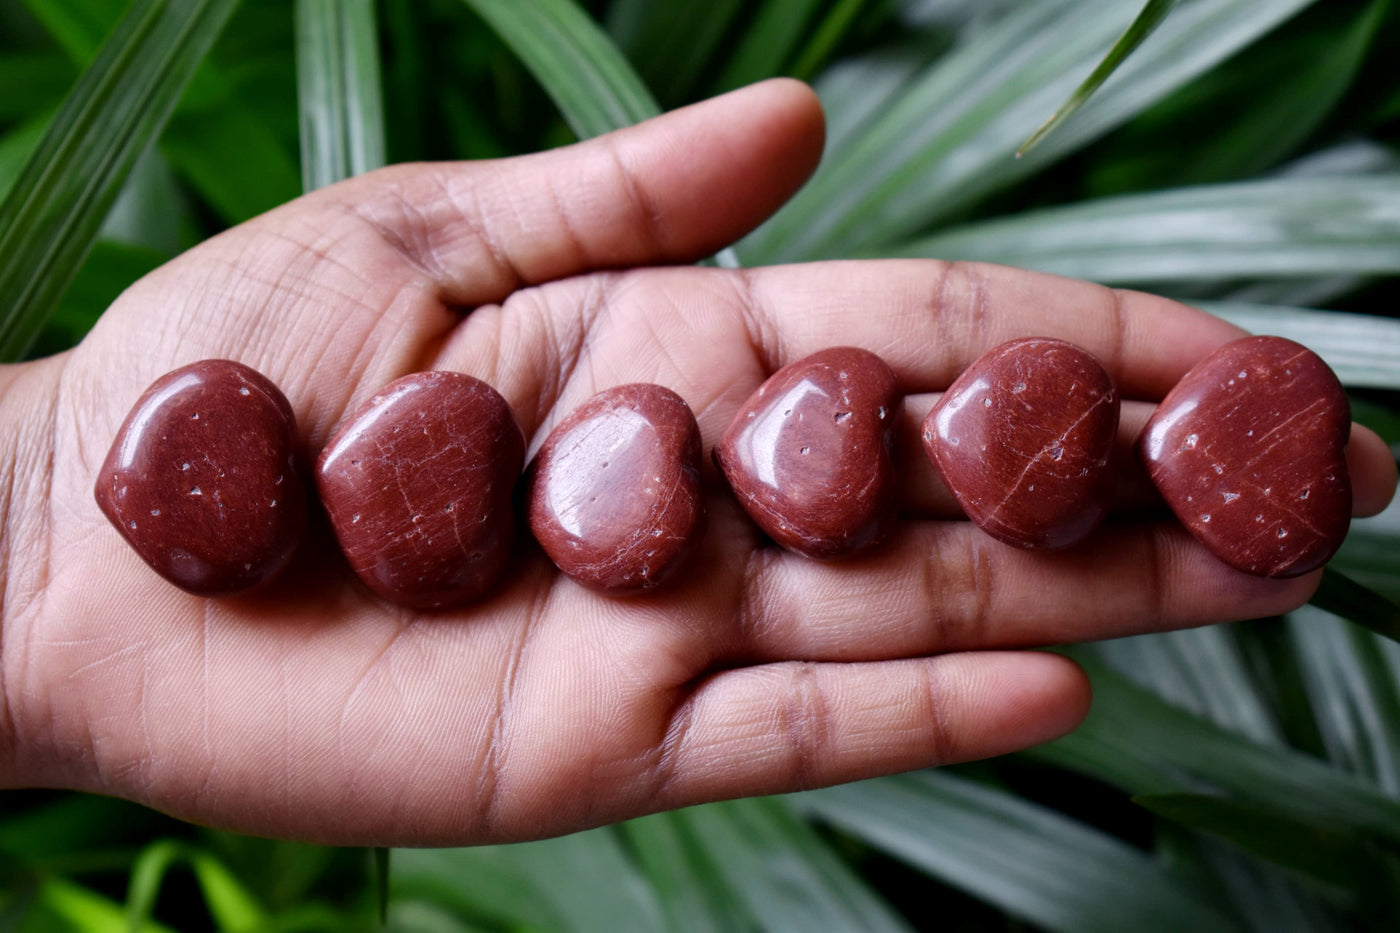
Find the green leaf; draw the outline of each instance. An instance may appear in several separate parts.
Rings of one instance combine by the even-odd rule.
[[[1197,306],[1254,333],[1285,337],[1310,348],[1325,360],[1346,386],[1400,389],[1400,320],[1369,315],[1225,302],[1194,302]]]
[[[28,160],[43,138],[52,120],[53,114],[44,112],[10,130],[0,141],[0,201],[8,194]]]
[[[1330,760],[1348,772],[1361,775],[1393,797],[1400,797],[1400,694],[1376,636],[1327,612],[1306,605],[1287,616],[1288,632]]]
[[[642,121],[661,112],[650,93],[609,38],[572,0],[540,0],[524,3],[514,0],[465,0],[496,32],[529,69],[553,101],[578,138],[589,138]]]
[[[390,898],[389,885],[392,850],[386,847],[375,847],[371,850],[373,863],[373,879],[380,923],[386,923]]]
[[[793,798],[793,804],[934,876],[1040,928],[1065,933],[1120,933],[1124,930],[1161,931],[1227,931],[1236,927],[1196,889],[1144,854],[1112,836],[1020,797],[939,771],[926,771],[809,792]]]
[[[376,19],[373,0],[297,0],[296,7],[298,93],[301,119],[303,189],[309,191],[385,165],[385,146]]]
[[[1329,567],[1323,571],[1322,582],[1310,602],[1320,608],[1349,620],[1393,641],[1400,642],[1400,607],[1383,596],[1348,578],[1340,572]]]
[[[185,86],[227,19],[236,0],[136,0],[71,93],[0,209],[0,360],[15,360],[25,353],[95,242],[100,226],[140,154],[158,135]]]
[[[133,865],[129,887],[126,915],[129,929],[138,929],[149,921],[166,874],[175,864],[186,863],[193,872],[210,914],[221,933],[249,933],[267,928],[267,916],[250,893],[217,858],[206,852],[174,839],[162,839],[148,846],[138,857]]]
[[[894,248],[893,255],[991,261],[1107,283],[1161,283],[1233,277],[1303,277],[1400,273],[1400,175],[1347,178],[1290,178],[1201,187],[1097,200],[966,225]]]
[[[1162,817],[1208,832],[1290,871],[1294,875],[1362,902],[1393,901],[1395,895],[1385,893],[1397,881],[1395,860],[1356,832],[1338,830],[1300,820],[1285,812],[1280,812],[1217,797],[1195,794],[1138,795],[1133,800]]]
[[[606,25],[646,86],[662,101],[673,106],[690,97],[701,75],[714,61],[725,37],[736,17],[746,5],[740,0],[673,0],[659,4],[651,0],[617,0],[609,6]]]
[[[854,25],[858,17],[867,5],[867,0],[836,0],[831,8],[818,26],[813,35],[798,55],[791,69],[792,76],[808,81],[827,60]]]
[[[973,35],[917,78],[847,145],[831,149],[817,175],[780,213],[746,240],[740,252],[747,265],[824,258],[879,250],[1034,172],[1115,127],[1308,5],[1312,0],[1201,0],[1181,6],[1068,124],[1021,160],[1013,159],[1020,142],[1058,104],[1129,23],[1134,11],[1120,0],[1045,0],[1012,5],[1010,14]]]
[[[666,916],[665,929],[677,933],[722,933],[753,928],[757,923],[739,897],[725,882],[714,857],[695,836],[683,814],[665,812],[623,823],[618,827],[658,895],[658,900]]]
[[[1084,645],[1080,650],[1097,656],[1127,678],[1147,688],[1169,702],[1207,718],[1221,726],[1265,744],[1279,744],[1283,737],[1269,704],[1251,679],[1237,643],[1226,626],[1212,626],[1117,639]]]
[[[27,917],[21,931],[34,931],[71,930],[91,933],[169,933],[169,928],[149,920],[142,921],[139,925],[130,926],[121,907],[94,891],[62,878],[53,878],[45,881],[40,888],[34,913]]]
[[[188,82],[188,89],[166,124],[159,141],[174,167],[229,224],[237,224],[295,197],[301,191],[295,161],[268,124],[266,114],[247,105],[219,65],[206,56]],[[125,10],[127,0],[28,0],[37,16],[76,62],[86,66],[111,26]]]
[[[1019,159],[1082,107],[1134,50],[1154,31],[1177,4],[1178,0],[1149,0],[1126,30],[1117,40],[1103,59],[1069,97],[1026,141],[1016,154]]]
[[[1317,759],[1292,750],[1258,744],[1165,701],[1095,663],[1080,662],[1091,672],[1096,702],[1084,724],[1069,736],[1027,752],[1030,757],[1093,776],[1133,793],[1198,793],[1214,787],[1237,799],[1294,815],[1303,820],[1344,830],[1378,833],[1400,842],[1400,801],[1388,798],[1371,784],[1343,773]]]
[[[662,912],[652,888],[621,847],[615,830],[604,828],[537,842],[452,849],[400,849],[395,851],[391,888],[394,904],[420,898],[448,908],[465,921],[485,926],[566,931],[661,929]]]
[[[757,8],[753,21],[744,32],[734,52],[728,56],[717,83],[720,90],[726,91],[784,73],[784,66],[796,47],[806,27],[822,4],[820,0],[770,0]]]
[[[28,118],[37,111],[46,111],[56,107],[77,76],[77,70],[66,57],[52,52],[15,53],[9,52],[0,56],[0,87],[6,90],[0,97],[0,121]]]
[[[816,930],[907,931],[906,923],[806,825],[795,818],[784,801],[772,798],[729,801],[680,811],[681,818],[715,863],[729,888],[746,906],[764,930]]]

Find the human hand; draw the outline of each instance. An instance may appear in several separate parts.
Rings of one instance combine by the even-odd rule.
[[[917,425],[939,391],[984,350],[1016,335],[1062,336],[1099,355],[1127,398],[1123,448],[1164,392],[1195,362],[1238,331],[1165,299],[1010,269],[929,262],[855,262],[737,271],[681,266],[732,242],[782,203],[817,164],[822,138],[820,107],[803,86],[769,82],[582,145],[502,162],[395,166],[316,192],[213,239],[149,275],[119,298],[80,347],[56,358],[0,370],[1,484],[4,783],[76,788],[127,797],[187,819],[248,832],[344,844],[458,844],[535,838],[710,799],[785,791],[1006,752],[1062,735],[1083,717],[1090,695],[1083,674],[1064,657],[1006,650],[1279,613],[1305,601],[1319,577],[1268,581],[1233,572],[1161,517],[1111,524],[1068,553],[1030,554],[998,544],[961,519],[921,452]],[[580,589],[530,547],[488,598],[461,611],[420,615],[377,602],[353,579],[322,523],[278,582],[251,595],[214,600],[191,597],[155,576],[105,521],[91,496],[95,475],[128,408],[157,375],[200,358],[237,358],[269,376],[293,404],[309,464],[343,416],[398,375],[431,368],[465,371],[499,388],[534,441],[592,392],[626,382],[660,382],[692,405],[709,449],[750,392],[778,366],[830,345],[873,349],[890,363],[909,397],[902,430],[902,522],[891,542],[864,558],[823,565],[765,546],[706,461],[710,527],[698,555],[662,591],[625,600]],[[1349,453],[1359,513],[1378,511],[1394,491],[1394,464],[1376,436],[1358,428]]]

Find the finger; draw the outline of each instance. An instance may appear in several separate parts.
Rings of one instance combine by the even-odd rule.
[[[962,510],[930,460],[922,441],[922,423],[941,396],[937,392],[906,396],[897,443],[897,475],[900,486],[899,501],[902,514],[913,519],[946,519],[963,517]],[[1139,516],[1162,513],[1165,507],[1137,456],[1135,443],[1156,407],[1148,403],[1127,401],[1122,406],[1118,432],[1113,453],[1115,488],[1112,511],[1120,515]],[[1386,443],[1367,427],[1353,423],[1347,457],[1353,488],[1353,515],[1358,518],[1377,514],[1391,502],[1396,486],[1396,463]]]
[[[492,306],[475,312],[446,342],[435,365],[466,372],[492,383],[510,400],[528,427],[549,427],[555,405],[566,411],[600,388],[635,381],[661,382],[679,393],[695,409],[707,442],[711,442],[746,397],[777,367],[832,345],[858,345],[882,355],[894,368],[906,393],[940,391],[987,349],[1012,337],[1038,335],[1069,339],[1099,356],[1125,396],[1159,400],[1194,363],[1219,345],[1244,334],[1230,324],[1170,300],[1017,269],[920,260],[817,263],[739,271],[675,268],[572,280],[518,293],[504,306]]]
[[[1031,552],[1001,544],[964,521],[905,525],[884,548],[855,560],[828,565],[776,550],[762,551],[750,573],[741,610],[717,651],[745,660],[797,659],[854,661],[949,652],[1073,642],[1272,615],[1291,610],[1307,600],[1318,584],[1318,573],[1286,581],[1247,576],[1218,560],[1176,523],[1106,526],[1082,545],[1059,552]]]
[[[1397,465],[1394,453],[1381,437],[1369,428],[1354,423],[1346,454],[1353,487],[1353,515],[1361,517],[1376,515],[1385,509],[1394,498],[1397,482]]]
[[[854,344],[876,352],[892,364],[906,392],[942,391],[984,352],[1011,339],[1030,336],[1052,336],[1077,344],[1100,359],[1125,397],[1157,401],[1200,359],[1225,342],[1244,336],[1245,332],[1213,316],[1168,299],[1025,270],[985,264],[930,261],[883,261],[778,267],[747,272],[744,292],[757,329],[756,337],[772,368],[832,345]]]
[[[810,88],[793,80],[773,80],[754,85],[576,145],[507,160],[390,167],[333,188],[326,195],[362,218],[439,283],[445,302],[471,306],[500,301],[518,288],[596,269],[696,260],[726,246],[765,219],[805,181],[820,160],[824,131],[820,104]]]
[[[994,756],[1054,739],[1074,728],[1086,715],[1091,691],[1083,672],[1069,660],[1055,655],[1025,652],[952,655],[938,658],[863,664],[784,663],[722,672],[703,683],[675,714],[663,748],[664,780],[657,794],[659,806],[674,807],[718,798],[794,791],[891,773]]]

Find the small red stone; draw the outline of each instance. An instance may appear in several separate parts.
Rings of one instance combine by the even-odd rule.
[[[1066,548],[1088,537],[1106,515],[1112,487],[1110,465],[1121,405],[1112,380],[1095,357],[1073,344],[1049,338],[1028,338],[1002,344],[982,356],[951,385],[924,422],[922,436],[929,457],[966,514],[979,527],[1000,541],[1026,549]]]
[[[902,404],[893,372],[879,356],[859,348],[840,347],[823,350],[782,368],[761,385],[739,410],[715,450],[715,457],[736,496],[750,517],[779,545],[813,558],[830,559],[850,556],[880,542],[894,520],[893,458],[895,433]]]
[[[98,506],[142,559],[169,582],[199,596],[225,595],[250,588],[274,576],[291,559],[305,526],[304,491],[294,463],[295,419],[286,398],[271,381],[246,365],[228,360],[205,360],[179,368],[161,377],[146,390],[126,418],[98,474],[94,491]]]
[[[1340,382],[1324,361],[1307,348],[1282,337],[1248,337],[1225,345],[1192,368],[1162,402],[1145,427],[1138,446],[1153,482],[1184,526],[1222,561],[1250,574],[1271,577],[1294,577],[1322,567],[1335,553],[1349,529],[1352,495],[1346,452],[1351,426],[1349,403]]]
[[[390,602],[413,608],[444,608],[478,599],[498,581],[507,566],[513,534],[512,491],[523,466],[524,435],[506,400],[488,384],[464,374],[434,371],[413,374],[395,381],[365,403],[340,426],[319,457],[316,475],[319,494],[350,566],[369,589]]]
[[[617,595],[652,589],[673,575],[698,543],[706,520],[700,485],[701,437],[691,409],[678,394],[656,384],[632,384],[609,389],[588,399],[552,430],[526,474],[530,530],[562,572],[585,586]]]

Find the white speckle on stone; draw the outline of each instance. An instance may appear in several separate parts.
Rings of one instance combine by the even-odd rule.
[[[1019,394],[1025,391],[1027,385],[1023,382],[1019,382],[1014,385],[1011,390],[1013,394]]]
[[[187,462],[183,462],[180,469],[183,471],[186,471],[190,469],[190,464]]]
[[[133,520],[129,522],[129,528],[133,530],[137,528],[137,522]]]
[[[151,509],[150,512],[151,516],[156,517],[160,516],[162,510],[158,509]]]
[[[1247,371],[1241,371],[1237,374],[1237,378],[1242,379],[1247,378]]]
[[[1240,497],[1240,494],[1236,492],[1225,492],[1222,494],[1225,503],[1230,503],[1236,500]]]
[[[1214,471],[1218,475],[1222,475],[1224,471],[1222,464],[1217,463],[1212,466]]]
[[[249,389],[245,387],[240,387],[239,392],[240,396],[248,396],[250,393]]]
[[[193,496],[202,496],[203,494],[201,489],[198,485],[189,491],[188,495]]]
[[[983,401],[983,405],[988,408],[992,406],[992,402],[990,397],[985,397]]]
[[[1300,493],[1299,498],[1301,500],[1305,500],[1309,498],[1310,494],[1310,489],[1305,489]]]
[[[1288,535],[1288,531],[1284,528],[1280,527],[1276,532],[1276,536],[1281,539],[1286,537]]]
[[[1198,435],[1193,433],[1187,436],[1182,446],[1182,449],[1195,449],[1198,443]]]
[[[361,514],[355,513],[352,517],[352,524],[357,523],[361,520]]]
[[[1202,523],[1209,523],[1211,520],[1211,513],[1201,513],[1200,519]]]

